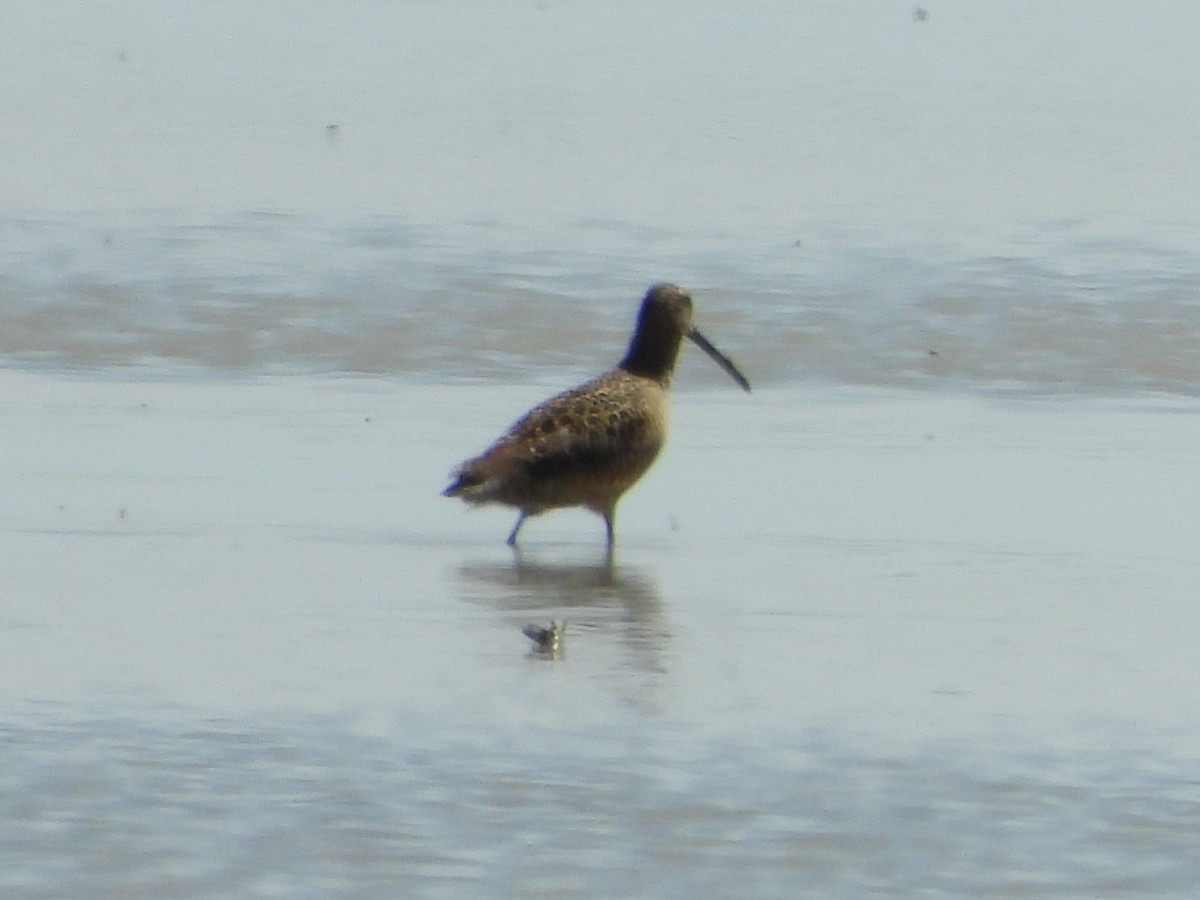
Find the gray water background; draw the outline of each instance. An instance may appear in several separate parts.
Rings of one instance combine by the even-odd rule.
[[[0,712],[0,885],[6,896],[1192,896],[1200,878],[1196,746],[1190,431],[1197,391],[1200,104],[1193,65],[1200,13],[1191,3],[932,5],[923,21],[904,3],[121,3],[100,10],[55,3],[9,7],[0,20],[0,330],[14,499],[5,517],[10,576],[0,637],[12,669]],[[702,328],[745,367],[758,392],[742,406],[710,365],[684,355],[673,463],[632,514],[620,570],[596,568],[594,522],[545,523],[543,556],[516,563],[499,543],[508,524],[433,505],[443,472],[537,397],[612,365],[646,284],[668,278],[693,291]],[[565,660],[527,659],[519,624],[558,615],[573,621]],[[671,470],[705,480],[736,473],[738,487],[702,492]],[[705,520],[704,494],[719,498],[728,532]]]

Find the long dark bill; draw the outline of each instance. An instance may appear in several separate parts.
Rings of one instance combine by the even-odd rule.
[[[698,330],[693,327],[685,335],[708,355],[748,393],[751,389],[750,383],[731,360],[713,346]]]

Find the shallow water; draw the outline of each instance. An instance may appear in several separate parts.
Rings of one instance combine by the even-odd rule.
[[[0,479],[11,487],[1,517],[0,647],[7,664],[0,695],[0,889],[9,897],[100,896],[1191,896],[1198,878],[1196,602],[1197,289],[1195,6],[1168,2],[1147,9],[1022,3],[928,10],[872,4],[392,4],[157,4],[124,0],[100,14],[52,3],[3,13],[0,253]],[[540,398],[613,364],[646,284],[669,277],[694,291],[700,326],[755,382],[746,397],[701,355],[684,351],[665,457],[620,507],[616,565],[604,564],[600,520],[572,511],[530,521],[518,556],[504,547],[508,512],[467,510],[438,496],[446,472]],[[521,626],[567,620],[562,658],[532,655]]]
[[[597,244],[614,255],[486,250],[489,233],[435,234],[394,221],[320,230],[288,218],[249,217],[213,226],[148,223],[132,233],[68,235],[58,239],[123,245],[72,271],[38,255],[60,252],[53,244],[14,261],[0,282],[0,352],[18,366],[187,368],[221,372],[364,372],[427,380],[580,378],[612,365],[628,336],[638,299],[649,282],[670,276],[688,286],[696,296],[701,326],[763,385],[812,381],[941,389],[1125,394],[1142,391],[1200,392],[1199,257],[1175,252],[1116,268],[1105,245],[1085,235],[1056,234],[1051,244],[1012,256],[938,258],[936,250],[902,258],[862,245],[831,256],[786,246],[749,259],[734,252],[654,253],[652,259],[623,252],[629,234],[614,226],[597,234]],[[716,369],[685,356],[681,385],[719,384],[723,377]],[[22,246],[43,226],[9,222],[11,240]],[[308,256],[298,267],[286,259],[266,259],[258,253]]]
[[[745,735],[714,745],[690,744],[668,729],[575,735],[571,742],[533,729],[522,742],[481,741],[429,746],[425,723],[404,723],[407,738],[397,742],[347,735],[332,722],[282,722],[253,727],[225,722],[176,727],[107,721],[5,734],[5,756],[39,760],[6,785],[6,806],[41,826],[6,853],[5,892],[121,893],[126,896],[301,895],[457,896],[468,892],[525,896],[704,896],[775,895],[796,886],[837,896],[889,895],[1186,896],[1197,874],[1193,855],[1197,789],[1142,759],[1089,758],[1065,768],[1057,759],[1006,761],[972,756],[880,758],[818,739],[786,748]]]
[[[747,363],[760,385],[802,381],[1064,392],[1197,391],[1198,205],[1191,148],[1200,146],[1200,102],[1192,89],[1193,4],[1161,3],[1148,10],[1033,4],[938,10],[919,22],[905,6],[749,3],[702,6],[661,1],[634,11],[555,4],[361,4],[354,12],[267,2],[246,10],[127,1],[83,26],[69,4],[11,11],[0,45],[1,113],[9,123],[0,225],[0,353],[13,364],[103,368],[151,363],[223,371],[358,371],[432,378],[528,379],[531,373],[579,374],[610,365],[647,283],[674,279],[696,292],[702,320]],[[718,376],[697,366],[683,383],[715,383]]]
[[[1092,896],[1185,895],[1196,881],[1198,718],[1186,685],[1196,682],[1195,498],[1184,488],[1196,420],[1175,402],[994,401],[862,391],[683,392],[676,400],[676,439],[661,463],[622,505],[617,562],[605,565],[599,519],[569,511],[529,522],[518,556],[502,544],[512,518],[500,511],[470,512],[435,495],[446,459],[492,430],[493,404],[519,409],[528,388],[453,387],[300,375],[245,381],[118,380],[8,373],[5,481],[18,486],[3,519],[7,551],[3,769],[5,892],[14,897],[97,891],[130,895],[455,895],[478,892],[541,896],[827,893]],[[521,626],[566,619],[562,658],[534,656]],[[448,409],[461,411],[440,435],[428,427]],[[785,459],[805,464],[781,483]]]

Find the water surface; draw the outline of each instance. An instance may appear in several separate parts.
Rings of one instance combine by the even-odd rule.
[[[257,3],[252,6],[124,1],[97,13],[53,2],[1,14],[0,406],[4,420],[0,688],[0,883],[6,896],[1052,896],[1191,896],[1197,881],[1196,548],[1197,257],[1195,7],[1012,3],[965,8],[875,4]],[[508,512],[471,512],[438,496],[446,472],[533,403],[611,365],[623,349],[641,292],[665,278],[694,291],[701,327],[755,382],[746,397],[700,354],[683,353],[670,444],[661,462],[620,507],[616,565],[604,564],[600,520],[569,511],[529,522],[519,556],[504,547]],[[532,656],[521,626],[568,621],[562,658]]]

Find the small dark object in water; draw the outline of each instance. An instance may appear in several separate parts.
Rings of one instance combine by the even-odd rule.
[[[534,642],[536,652],[552,656],[556,655],[560,648],[566,625],[566,620],[560,621],[555,620],[551,622],[550,626],[545,628],[534,625],[526,625],[521,632]]]

